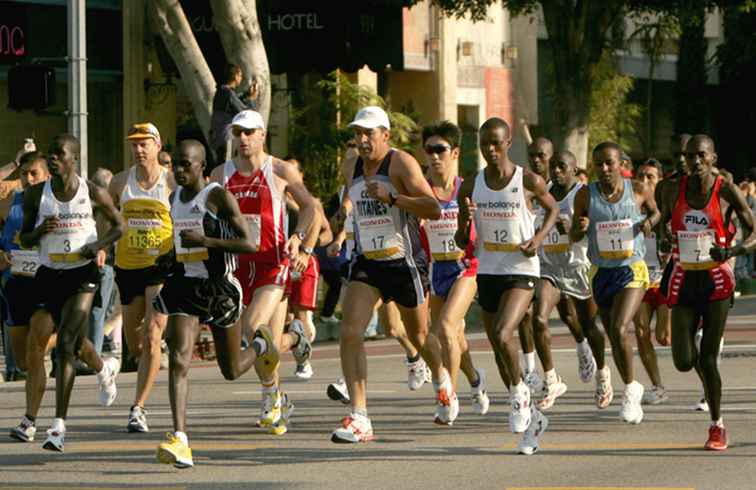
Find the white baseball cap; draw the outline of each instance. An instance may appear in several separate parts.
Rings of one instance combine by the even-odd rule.
[[[265,124],[261,114],[253,110],[243,110],[235,115],[231,123],[231,126],[236,126],[247,129],[260,129],[265,130]]]
[[[375,106],[367,106],[358,111],[353,121],[349,125],[349,127],[356,126],[367,129],[373,129],[377,127],[382,127],[386,129],[390,129],[390,123],[387,113],[382,108]]]

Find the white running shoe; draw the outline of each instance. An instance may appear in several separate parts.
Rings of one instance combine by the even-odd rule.
[[[114,357],[110,357],[103,360],[103,369],[96,376],[99,388],[99,400],[101,405],[107,407],[112,405],[117,396],[117,387],[115,381],[117,375],[120,369],[120,361]]]
[[[557,398],[563,395],[567,390],[567,385],[563,382],[561,377],[557,376],[556,381],[552,383],[548,383],[548,378],[545,383],[543,391],[544,395],[543,399],[538,404],[538,410],[548,410],[553,406]]]
[[[477,415],[484,415],[488,412],[490,404],[490,400],[487,394],[486,374],[482,368],[476,369],[478,375],[479,383],[477,387],[471,387],[471,394],[473,410]]]
[[[543,391],[544,385],[543,381],[539,374],[536,370],[524,373],[524,381],[530,390],[530,395],[531,397],[535,396]]]
[[[451,383],[448,379],[437,393],[437,402],[434,422],[439,425],[452,425],[459,413],[459,401],[456,393],[452,391]]]
[[[314,373],[311,363],[308,361],[306,361],[302,364],[298,364],[294,373],[296,377],[302,379],[307,380],[311,379]]]
[[[289,326],[289,332],[298,334],[299,341],[292,347],[291,351],[298,364],[303,364],[310,359],[312,347],[310,342],[305,333],[302,321],[294,319]]]
[[[344,378],[339,378],[336,382],[328,385],[327,390],[327,394],[328,398],[335,401],[339,401],[345,405],[350,403],[349,393]]]
[[[613,399],[613,388],[611,382],[611,369],[606,365],[603,369],[597,370],[596,377],[596,390],[594,394],[594,398],[597,406],[600,409],[605,409],[610,405]]]
[[[647,405],[658,405],[666,402],[669,398],[668,394],[663,386],[659,386],[653,385],[650,389],[646,390],[643,395],[642,404]]]
[[[10,437],[19,441],[24,442],[30,442],[34,441],[35,436],[36,432],[36,427],[34,423],[25,416],[24,416],[18,426],[14,427],[10,432]]]
[[[643,418],[643,410],[641,406],[641,402],[643,397],[644,389],[643,385],[636,381],[634,381],[625,386],[621,408],[619,414],[621,419],[626,422],[632,424],[640,424]]]
[[[546,430],[548,426],[548,418],[535,408],[532,408],[531,422],[524,434],[517,448],[517,454],[531,455],[538,451],[539,447],[539,438]]]
[[[334,431],[331,436],[331,441],[335,443],[354,443],[371,441],[374,437],[372,426],[370,419],[353,413],[341,420],[341,426]]]
[[[131,410],[129,416],[127,427],[127,431],[131,433],[138,432],[143,433],[149,432],[149,428],[146,421],[146,410],[138,406],[134,406]]]
[[[42,447],[47,450],[60,452],[64,452],[64,446],[65,430],[59,430],[47,429],[47,438]]]
[[[281,393],[278,389],[274,391],[264,391],[262,394],[263,401],[262,405],[260,418],[257,423],[257,426],[262,427],[270,427],[276,425],[279,421],[282,415],[282,398]]]
[[[510,428],[513,433],[521,433],[525,431],[530,424],[531,420],[531,394],[529,389],[525,383],[521,381],[519,384],[513,387],[510,396],[511,411],[509,415],[509,422]]]
[[[414,391],[419,389],[426,383],[427,377],[426,371],[429,371],[425,362],[421,357],[416,361],[411,363],[408,359],[404,361],[408,369],[408,386],[410,390]]]
[[[577,352],[578,364],[579,378],[584,383],[590,382],[596,374],[597,366],[595,359],[590,349],[586,349],[583,353],[578,347]]]
[[[699,400],[692,406],[693,410],[703,412],[709,412],[709,406],[707,400],[706,400],[704,392],[702,390]]]
[[[295,405],[290,399],[287,393],[283,392],[281,396],[281,417],[277,423],[269,427],[268,433],[275,435],[282,435],[287,434],[289,422],[295,410]]]

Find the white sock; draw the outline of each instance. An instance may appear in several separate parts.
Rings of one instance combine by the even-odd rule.
[[[267,350],[267,344],[265,340],[265,339],[258,337],[253,340],[253,344],[254,344],[258,345],[259,349],[259,354],[257,355],[263,355]]]
[[[715,425],[720,427],[724,427],[723,420],[721,417],[716,421],[712,421],[711,424],[713,426]]]
[[[264,385],[263,383],[262,388],[262,392],[263,394],[270,393],[274,393],[278,391],[278,387],[274,384],[268,385]]]
[[[175,437],[179,439],[184,445],[188,446],[188,438],[186,433],[179,431],[175,431],[177,432],[174,432]]]
[[[442,374],[440,380],[436,381],[434,380],[433,379],[432,384],[436,393],[440,391],[441,387],[445,385],[449,379],[449,377],[447,372],[444,368],[444,370],[442,370]]]
[[[535,352],[530,352],[532,353],[525,353],[524,355],[525,365],[525,369],[526,373],[534,372],[535,368]]]
[[[555,369],[552,368],[551,370],[547,371],[544,373],[547,384],[553,384],[557,382],[557,377]]]
[[[582,354],[587,352],[590,351],[590,346],[586,338],[584,338],[581,342],[577,343],[577,351]]]
[[[64,432],[65,432],[65,423],[64,419],[60,418],[54,418],[53,421],[51,428],[53,431]]]

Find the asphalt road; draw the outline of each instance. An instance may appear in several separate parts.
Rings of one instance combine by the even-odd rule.
[[[315,377],[306,383],[292,377],[294,366],[288,354],[283,365],[284,386],[298,407],[288,434],[279,438],[254,427],[260,404],[259,385],[251,373],[234,382],[225,382],[213,363],[196,363],[190,373],[189,435],[196,467],[182,471],[156,463],[154,450],[170,426],[166,370],[161,373],[148,408],[152,432],[138,435],[125,433],[126,420],[135,385],[134,372],[118,378],[119,396],[113,407],[99,408],[94,376],[78,379],[69,416],[65,454],[52,454],[40,448],[53,414],[54,394],[51,381],[38,423],[40,430],[37,441],[25,444],[11,441],[5,434],[23,415],[23,384],[7,383],[0,385],[0,487],[21,488],[121,488],[421,488],[574,489],[612,488],[756,489],[756,299],[750,297],[737,303],[728,325],[723,372],[725,386],[723,415],[731,437],[731,448],[722,454],[703,451],[708,429],[708,415],[689,409],[699,395],[699,383],[693,374],[676,372],[668,349],[659,349],[663,380],[671,395],[667,404],[647,408],[642,425],[629,427],[618,419],[622,385],[612,365],[615,400],[609,408],[600,412],[592,402],[593,385],[578,381],[574,345],[563,327],[555,327],[556,367],[570,389],[548,413],[550,424],[539,453],[529,457],[514,454],[519,437],[507,431],[508,398],[495,370],[494,360],[481,333],[473,332],[474,362],[488,371],[492,409],[484,418],[471,413],[467,382],[460,380],[461,415],[453,427],[434,426],[432,390],[430,385],[411,393],[406,387],[406,372],[398,346],[391,340],[368,343],[370,380],[368,398],[377,441],[356,446],[331,444],[328,437],[347,409],[325,397],[325,386],[339,375],[336,343],[319,344],[314,351]],[[636,357],[640,382],[649,383]]]

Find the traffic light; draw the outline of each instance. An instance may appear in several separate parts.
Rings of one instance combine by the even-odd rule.
[[[8,109],[19,111],[29,109],[40,111],[55,105],[56,99],[56,83],[55,70],[49,66],[36,64],[22,64],[11,67],[8,73]]]

